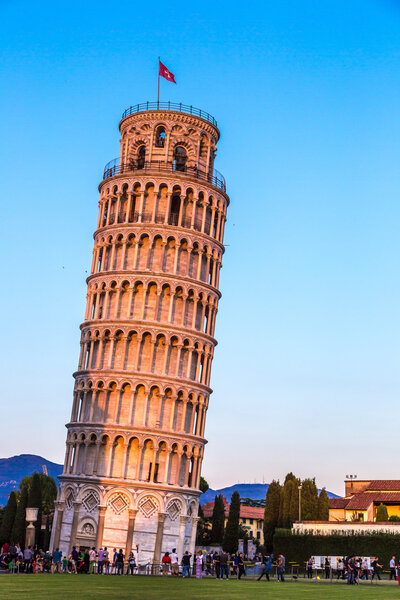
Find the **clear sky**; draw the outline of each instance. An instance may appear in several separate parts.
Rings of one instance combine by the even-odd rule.
[[[72,398],[73,379],[79,352],[79,325],[84,316],[86,287],[97,215],[98,187],[104,165],[119,154],[118,122],[125,107],[156,98],[158,54],[175,75],[178,85],[161,82],[161,99],[189,103],[215,115],[222,130],[216,166],[225,175],[231,199],[216,334],[219,341],[213,365],[211,399],[206,429],[208,441],[202,473],[214,488],[240,481],[269,481],[291,470],[301,477],[316,476],[318,484],[341,494],[345,473],[355,473],[364,478],[398,478],[397,440],[399,427],[400,159],[400,1],[391,0],[279,0],[187,3],[103,2],[1,0],[0,37],[0,110],[2,285],[0,308],[2,314],[0,456],[30,452],[62,463]]]

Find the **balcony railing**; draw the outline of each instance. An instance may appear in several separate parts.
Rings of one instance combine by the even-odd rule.
[[[180,103],[166,102],[147,102],[132,106],[125,110],[122,116],[122,120],[129,115],[150,110],[168,110],[177,112],[181,112],[197,116],[208,121],[217,127],[217,122],[213,116],[206,112],[193,106]]]
[[[120,163],[118,157],[108,163],[104,169],[103,180],[107,179],[116,175],[141,171],[148,171],[164,173],[169,173],[174,172],[180,175],[184,175],[206,181],[225,192],[226,192],[226,186],[225,179],[221,173],[214,169],[212,174],[207,174],[196,167],[190,167],[180,164],[178,165],[174,162],[170,163],[162,161],[152,161],[150,162],[137,160],[133,160],[128,163]]]

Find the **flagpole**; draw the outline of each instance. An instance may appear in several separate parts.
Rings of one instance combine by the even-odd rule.
[[[157,110],[159,107],[159,102],[160,84],[160,57],[158,57],[158,87],[157,104]]]

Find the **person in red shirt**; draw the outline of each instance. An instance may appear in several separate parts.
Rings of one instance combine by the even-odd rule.
[[[169,552],[166,552],[163,557],[162,560],[162,571],[163,577],[165,574],[165,576],[169,574],[171,559],[169,555]]]

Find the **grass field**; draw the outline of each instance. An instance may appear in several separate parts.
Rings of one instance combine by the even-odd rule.
[[[219,581],[212,579],[178,579],[140,576],[132,577],[72,575],[22,575],[0,575],[0,599],[47,600],[81,599],[86,600],[165,600],[205,600],[209,599],[222,600],[253,600],[262,599],[274,600],[345,599],[374,599],[399,597],[400,591],[398,584],[384,584],[372,585],[367,583],[351,587],[343,583],[308,582],[304,581],[279,583],[275,581],[267,582],[229,580]]]

